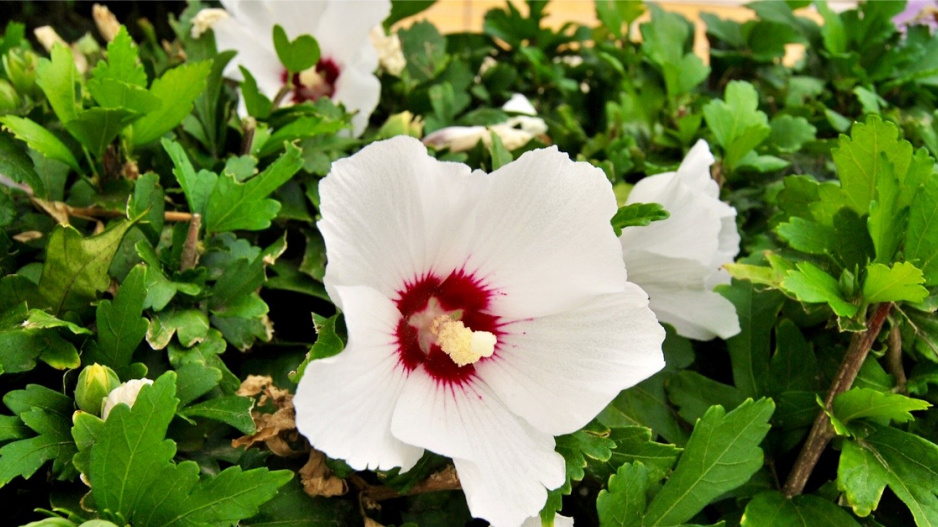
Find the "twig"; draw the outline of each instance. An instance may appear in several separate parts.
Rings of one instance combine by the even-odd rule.
[[[180,271],[185,271],[194,268],[198,261],[198,249],[199,235],[201,224],[201,215],[197,213],[192,215],[187,234],[184,244],[180,261]]]
[[[68,205],[63,202],[42,200],[37,198],[32,198],[33,203],[58,220],[60,221],[59,214],[86,219],[111,218],[126,217],[126,212],[121,210],[113,209],[107,209],[99,207],[73,207]],[[164,220],[173,222],[190,221],[194,215],[187,212],[172,211],[168,211],[164,213]]]
[[[293,90],[293,86],[292,81],[288,78],[287,82],[278,92],[272,102],[272,109],[277,109],[289,93],[290,94]]]
[[[442,471],[432,474],[426,479],[418,483],[402,494],[389,487],[381,485],[371,485],[359,476],[353,474],[347,479],[369,499],[378,501],[426,493],[461,489],[461,485],[454,467],[449,466]]]
[[[905,393],[906,389],[907,379],[902,362],[902,339],[900,330],[898,325],[894,324],[891,329],[888,336],[888,344],[886,356],[886,366],[890,373],[895,377],[896,383],[895,391],[898,393]]]
[[[247,116],[243,121],[244,133],[241,148],[241,155],[250,155],[256,131],[256,121],[253,117]]]
[[[830,421],[825,410],[830,411],[833,399],[839,394],[849,389],[854,381],[875,340],[878,336],[884,322],[892,307],[892,303],[883,303],[878,305],[873,315],[868,321],[866,331],[854,334],[847,350],[824,401],[825,408],[819,411],[807,439],[783,488],[785,495],[789,497],[801,494],[817,462],[834,434]]]

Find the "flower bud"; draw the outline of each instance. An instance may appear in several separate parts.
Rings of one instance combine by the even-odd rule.
[[[2,57],[2,64],[7,77],[20,94],[33,98],[38,94],[38,87],[36,84],[36,68],[38,64],[38,56],[31,51],[27,51],[18,49],[13,49]]]
[[[101,412],[102,419],[106,420],[111,410],[118,404],[124,403],[132,408],[140,391],[144,385],[152,385],[153,381],[149,379],[135,379],[124,383],[111,391],[107,396],[104,402]]]
[[[413,114],[409,111],[406,111],[390,116],[387,121],[383,124],[378,133],[379,138],[388,138],[399,135],[407,135],[413,137],[418,138],[422,135],[423,125],[422,121],[419,117],[415,118]]]
[[[12,85],[8,82],[6,80],[0,79],[0,113],[4,113],[16,110],[21,104],[21,99]]]
[[[116,373],[108,367],[96,363],[83,369],[78,378],[78,384],[75,391],[75,397],[79,408],[84,411],[99,416],[105,397],[121,384]]]

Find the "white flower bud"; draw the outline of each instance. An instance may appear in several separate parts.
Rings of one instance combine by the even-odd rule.
[[[120,385],[109,393],[103,404],[101,415],[102,419],[106,420],[111,410],[118,404],[124,403],[132,408],[140,391],[144,385],[152,385],[153,381],[149,379],[134,379]]]

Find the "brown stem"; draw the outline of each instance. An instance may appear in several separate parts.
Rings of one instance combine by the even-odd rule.
[[[378,485],[371,485],[358,476],[354,474],[348,478],[351,483],[362,491],[364,495],[374,501],[378,501],[426,493],[461,489],[461,485],[454,467],[450,466],[441,471],[433,474],[426,479],[413,486],[406,493],[401,494],[389,487]]]
[[[292,83],[288,78],[288,81],[278,92],[272,102],[272,109],[278,108],[288,94],[292,93],[293,87]]]
[[[197,213],[192,215],[187,234],[184,244],[180,261],[180,271],[185,271],[194,268],[198,261],[198,249],[199,235],[201,224],[201,215]]]
[[[58,220],[60,215],[76,217],[86,219],[111,218],[126,217],[126,212],[121,210],[113,209],[107,209],[99,207],[73,207],[68,205],[63,202],[42,200],[37,198],[32,198],[33,202],[51,216]],[[168,211],[164,213],[164,220],[169,221],[177,222],[184,221],[190,221],[193,215],[191,213],[174,211]]]
[[[899,393],[905,393],[906,389],[907,379],[902,362],[902,339],[899,327],[898,325],[893,325],[888,336],[888,344],[886,356],[886,365],[888,370],[894,377],[896,381],[895,391]]]
[[[244,133],[241,148],[241,155],[249,155],[251,152],[253,142],[256,130],[256,120],[252,117],[246,117],[243,121]]]
[[[826,411],[830,411],[833,399],[839,394],[849,389],[854,381],[875,340],[878,336],[885,320],[892,307],[892,303],[883,303],[878,305],[873,315],[867,322],[867,329],[863,332],[854,334],[847,350],[824,401],[825,408],[819,411],[807,439],[783,488],[785,495],[789,497],[801,494],[805,485],[820,457],[834,433]]]

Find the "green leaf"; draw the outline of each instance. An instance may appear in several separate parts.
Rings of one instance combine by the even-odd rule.
[[[47,191],[43,182],[37,173],[33,163],[22,144],[17,142],[9,133],[0,133],[0,172],[11,178],[15,181],[29,186],[38,197],[48,198]]]
[[[775,325],[784,300],[780,293],[773,291],[763,291],[754,287],[752,283],[735,280],[729,285],[717,287],[717,291],[733,303],[737,313],[741,329],[740,333],[727,340],[731,361],[734,384],[745,397],[752,397],[767,393],[764,384],[769,368],[771,349],[770,331]]]
[[[233,177],[223,174],[219,179],[207,201],[205,213],[206,231],[211,232],[222,232],[241,229],[248,230],[261,230],[270,226],[270,222],[275,216],[280,207],[279,201],[267,198],[270,194],[293,176],[303,165],[301,150],[292,144],[288,144],[285,153],[260,174],[244,183],[238,183]]]
[[[724,164],[731,170],[751,151],[769,136],[771,131],[766,114],[758,110],[758,94],[752,85],[744,81],[732,81],[726,87],[723,101],[716,99],[707,104],[703,109],[703,115],[717,142],[724,150]]]
[[[146,267],[142,265],[134,267],[124,280],[113,300],[103,300],[97,305],[96,316],[98,333],[97,346],[89,349],[87,363],[99,363],[120,371],[130,365],[134,351],[146,335],[149,325],[146,319],[142,317],[144,302],[147,294],[144,278]]]
[[[354,524],[361,519],[353,500],[341,499],[332,499],[320,497],[312,498],[305,493],[298,478],[294,478],[281,488],[275,497],[260,507],[258,514],[240,523],[244,527],[331,527]]]
[[[186,405],[209,392],[218,385],[222,378],[222,373],[219,369],[207,366],[203,363],[193,362],[188,363],[176,368],[177,378],[177,397],[179,398],[181,407]]]
[[[76,171],[80,170],[78,163],[71,151],[60,139],[43,127],[30,119],[10,115],[0,116],[0,121],[6,130],[13,133],[17,138],[25,142],[31,148],[46,157],[65,163]]]
[[[422,82],[435,78],[445,67],[447,62],[446,41],[433,24],[427,21],[417,21],[408,28],[400,30],[398,34],[406,61],[406,72],[418,82]]]
[[[925,280],[925,285],[930,286],[938,285],[938,176],[932,175],[911,200],[908,225],[905,238],[905,258],[922,270]]]
[[[253,434],[257,430],[250,412],[254,402],[250,398],[233,395],[213,398],[198,404],[181,409],[180,414],[190,417],[196,416],[208,418],[228,424],[245,434]]]
[[[316,39],[309,35],[301,35],[291,42],[283,28],[278,24],[273,26],[273,40],[276,52],[281,63],[292,73],[301,72],[316,65],[320,57],[320,49]]]
[[[50,59],[41,59],[36,69],[36,82],[45,94],[56,115],[62,123],[67,123],[76,117],[81,108],[76,97],[81,77],[75,65],[71,50],[66,45],[56,44],[51,51]]]
[[[435,4],[437,0],[391,0],[391,8],[390,15],[386,18],[382,24],[385,29],[389,29],[397,22],[421,13]]]
[[[339,314],[328,318],[322,317],[314,313],[313,316],[315,329],[317,334],[317,338],[303,362],[299,365],[294,373],[290,375],[290,380],[297,383],[302,377],[306,367],[310,361],[330,357],[336,355],[344,349],[345,345],[341,338],[337,335],[335,327]]]
[[[832,409],[833,416],[844,425],[848,425],[856,419],[865,419],[881,426],[887,426],[891,421],[897,423],[905,423],[914,420],[910,412],[924,410],[932,406],[926,401],[907,397],[899,394],[887,393],[867,388],[853,388],[836,396],[833,402]]]
[[[799,495],[789,499],[779,492],[769,491],[758,495],[750,501],[746,508],[739,527],[859,527],[858,523],[842,508],[831,502],[813,495]]]
[[[823,255],[829,254],[834,243],[835,236],[833,228],[816,222],[793,216],[788,222],[779,224],[776,231],[780,238],[787,242],[793,249],[810,254]]]
[[[769,430],[768,421],[774,410],[774,404],[771,399],[761,399],[755,402],[748,400],[728,414],[721,406],[713,406],[696,425],[674,472],[648,506],[644,526],[663,526],[680,525],[690,519],[715,498],[745,483],[763,465],[763,452],[758,446]]]
[[[710,70],[698,57],[684,47],[692,39],[693,27],[684,17],[676,13],[667,12],[654,4],[650,4],[649,8],[652,14],[651,21],[640,25],[643,41],[642,48],[649,60],[661,69],[664,78],[667,93],[673,97],[688,93],[707,78]]]
[[[239,467],[230,467],[215,477],[200,480],[198,465],[190,461],[176,465],[172,461],[176,445],[164,437],[177,405],[175,394],[175,373],[166,372],[150,386],[143,386],[132,408],[118,405],[108,417],[91,451],[91,470],[89,475],[96,506],[135,524],[157,526],[175,526],[217,524],[229,525],[256,513],[258,506],[273,497],[277,489],[293,476],[289,471],[269,472],[266,468],[244,471]]]
[[[265,119],[269,116],[272,109],[272,101],[259,91],[256,80],[247,69],[239,65],[243,80],[241,84],[241,95],[244,101],[249,115],[258,119]]]
[[[122,221],[99,234],[88,238],[83,238],[77,230],[70,226],[56,225],[50,236],[46,251],[46,259],[39,285],[39,292],[46,303],[56,314],[63,310],[84,308],[88,302],[96,298],[98,292],[106,290],[111,285],[107,272],[111,261],[124,235],[137,220]]]
[[[642,525],[642,519],[646,504],[646,496],[648,484],[648,472],[641,462],[623,464],[618,470],[616,474],[610,477],[607,489],[600,490],[596,500],[596,505],[600,523],[603,527],[612,526],[628,527]]]
[[[851,317],[855,315],[859,308],[845,299],[837,280],[818,267],[806,261],[796,263],[796,270],[789,271],[781,285],[784,290],[793,295],[800,301],[810,303],[827,303],[838,316]]]
[[[643,3],[638,1],[604,0],[595,0],[595,8],[597,17],[616,39],[620,39],[628,33],[628,27],[644,13],[645,7]]]
[[[670,400],[679,408],[679,414],[686,422],[695,422],[704,415],[710,407],[717,404],[727,408],[734,408],[744,401],[744,395],[735,387],[715,381],[694,371],[685,370],[677,373],[669,380],[667,388]]]
[[[632,203],[619,208],[615,215],[612,217],[611,222],[617,236],[621,235],[621,230],[627,227],[638,227],[650,225],[654,221],[664,220],[670,217],[669,212],[661,205],[657,203]]]
[[[71,459],[77,450],[70,434],[73,401],[68,397],[60,393],[38,385],[28,385],[25,390],[15,390],[6,394],[3,399],[4,404],[20,417],[21,422],[38,435],[9,443],[0,448],[0,488],[18,476],[28,479],[48,461],[53,461],[52,472],[58,479],[70,479],[76,475]]]
[[[824,23],[821,27],[821,32],[825,48],[834,55],[838,55],[844,53],[847,47],[847,36],[845,30],[843,21],[837,13],[830,9],[825,0],[817,0],[815,4],[819,12],[824,19]]]
[[[193,63],[188,63],[169,70],[152,83],[149,93],[163,103],[158,109],[147,114],[133,123],[133,144],[141,145],[157,139],[180,124],[192,111],[194,101],[205,91],[207,78],[211,70],[211,60]]]
[[[892,428],[887,427],[880,429],[865,439],[844,441],[838,469],[837,483],[838,489],[844,492],[847,499],[857,515],[866,516],[877,507],[884,488],[888,485],[895,495],[907,505],[918,526],[938,526],[938,499],[934,482],[938,480],[938,446],[918,436]]]
[[[33,318],[43,312],[34,310],[28,311],[25,303],[18,303],[0,314],[0,373],[17,373],[29,371],[35,367],[37,358],[45,360],[58,369],[78,366],[80,361],[75,346],[61,337],[55,330],[42,327],[50,324],[35,324],[31,327],[24,327],[33,312]]]
[[[869,210],[881,172],[887,170],[886,165],[891,164],[895,174],[901,183],[909,169],[912,159],[912,146],[908,141],[900,140],[898,128],[890,122],[885,122],[877,116],[871,114],[865,123],[855,123],[850,136],[840,135],[838,146],[831,151],[848,205],[861,215],[866,214]]]
[[[649,481],[660,481],[671,470],[682,450],[674,445],[659,443],[652,441],[652,430],[642,426],[613,427],[610,431],[608,437],[615,445],[610,458],[605,462],[589,459],[587,469],[592,476],[603,481],[615,474],[618,468],[627,463],[642,463],[647,470]]]
[[[183,147],[178,143],[165,138],[162,141],[162,145],[172,160],[174,165],[173,172],[186,197],[190,210],[194,213],[204,214],[209,197],[215,188],[218,177],[215,173],[204,170],[196,172]]]
[[[816,128],[812,125],[803,117],[794,117],[784,114],[775,117],[771,122],[771,130],[769,138],[769,144],[771,144],[781,152],[790,153],[800,150],[804,144],[815,140],[816,134]]]
[[[492,163],[491,170],[496,170],[513,161],[513,157],[510,151],[506,149],[500,137],[494,131],[490,131],[491,144],[489,150]]]
[[[106,148],[117,136],[124,127],[139,115],[124,108],[92,108],[80,112],[71,120],[65,123],[65,128],[86,148],[96,157],[100,157]]]
[[[921,271],[909,262],[899,262],[890,267],[876,263],[867,266],[867,274],[863,284],[863,295],[866,302],[871,303],[904,301],[917,303],[922,301],[929,295],[928,290],[923,287],[924,279]]]
[[[93,78],[99,81],[107,79],[122,82],[132,86],[146,87],[147,77],[144,69],[138,59],[138,51],[136,46],[123,25],[107,47],[107,61],[98,61],[93,71]]]
[[[288,124],[275,130],[264,143],[256,155],[261,158],[277,152],[284,148],[284,143],[325,134],[331,134],[339,131],[345,126],[343,122],[316,115],[299,117]]]

